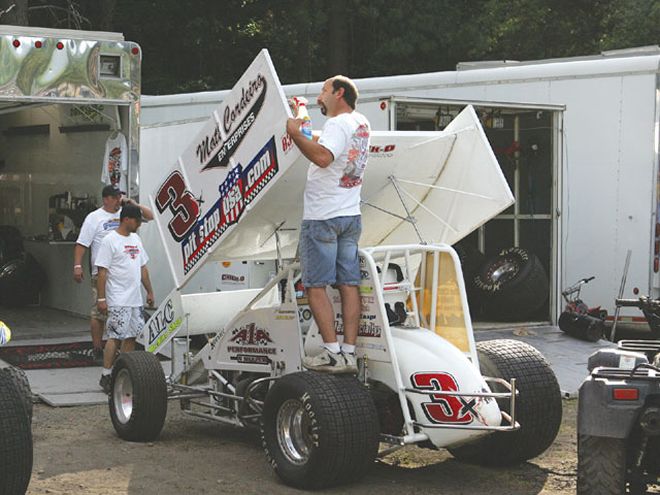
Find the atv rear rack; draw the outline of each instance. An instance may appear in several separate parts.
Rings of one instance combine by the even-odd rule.
[[[645,380],[656,381],[660,380],[660,369],[646,363],[644,363],[637,366],[633,369],[626,369],[606,367],[597,367],[592,371],[591,376],[597,378],[622,379],[629,379],[631,378]]]

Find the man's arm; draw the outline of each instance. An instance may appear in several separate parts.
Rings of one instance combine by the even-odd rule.
[[[107,268],[101,267],[99,265],[98,269],[97,292],[97,309],[102,313],[107,313],[108,305],[107,307],[106,294]]]
[[[304,156],[316,165],[322,168],[329,166],[334,160],[333,154],[326,148],[317,142],[318,138],[310,140],[303,135],[300,130],[300,126],[302,123],[302,119],[290,119],[287,120],[286,128],[287,132],[291,137]]]
[[[82,260],[87,248],[81,244],[76,244],[74,248],[74,257],[73,278],[77,283],[81,283],[84,278],[83,270],[82,265]]]
[[[154,299],[153,292],[148,270],[145,264],[144,266],[141,267],[141,280],[144,287],[147,292],[147,305],[151,308],[154,304]]]
[[[142,214],[143,220],[149,221],[154,219],[154,215],[152,210],[148,207],[144,205],[138,203],[134,200],[129,198],[124,198],[123,204],[132,204],[138,207]]]

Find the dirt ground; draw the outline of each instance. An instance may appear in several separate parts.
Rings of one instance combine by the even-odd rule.
[[[282,484],[266,462],[257,431],[242,430],[183,415],[176,403],[171,402],[165,427],[158,442],[146,444],[128,443],[117,438],[110,421],[107,406],[59,408],[36,404],[33,424],[34,444],[34,469],[28,494],[141,494],[178,495],[187,493],[278,494],[298,492]],[[407,447],[376,463],[361,483],[322,492],[391,495],[434,493],[508,495],[557,494],[575,494],[576,472],[576,443],[575,426],[577,401],[564,401],[564,413],[561,431],[552,447],[541,456],[523,465],[507,469],[482,468],[456,462],[448,452]]]

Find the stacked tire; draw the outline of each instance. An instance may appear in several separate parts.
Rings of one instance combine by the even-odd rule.
[[[0,305],[9,306],[22,306],[37,302],[40,291],[46,279],[44,271],[32,255],[24,251],[21,234],[15,227],[7,226],[0,226]]]
[[[22,371],[15,368],[1,368],[0,373],[0,495],[18,495],[26,493],[30,481],[33,461],[33,445],[31,427],[31,398],[26,395],[25,385],[29,389],[25,375]]]
[[[473,279],[473,295],[480,300],[483,316],[502,321],[519,321],[534,317],[547,302],[549,294],[549,284],[548,277],[543,266],[537,256],[523,248],[514,247],[503,250],[495,257],[485,262]]]

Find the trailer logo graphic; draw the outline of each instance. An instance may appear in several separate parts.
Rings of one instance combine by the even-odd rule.
[[[230,159],[237,150],[250,129],[256,120],[259,112],[263,106],[265,99],[267,87],[266,78],[259,73],[256,78],[250,82],[247,90],[243,87],[241,99],[231,110],[229,106],[225,107],[223,124],[226,134],[230,131],[235,121],[245,112],[245,116],[233,132],[223,143],[217,126],[213,135],[204,138],[197,148],[197,155],[203,167],[201,171],[222,167],[228,167]],[[260,94],[248,110],[248,105],[260,90]],[[214,150],[218,149],[217,153],[213,154]]]
[[[414,388],[420,390],[440,393],[429,393],[430,402],[422,403],[422,407],[428,420],[436,424],[467,424],[472,423],[477,415],[474,409],[476,405],[476,398],[470,397],[451,396],[441,393],[442,391],[449,392],[456,392],[460,389],[455,379],[452,375],[442,372],[419,372],[411,375],[411,382]]]
[[[267,356],[276,354],[276,348],[268,346],[274,343],[266,329],[258,328],[254,322],[232,330],[232,336],[228,341],[236,345],[228,345],[227,352],[231,354],[237,354],[229,358],[240,363],[261,364],[269,364],[271,359]]]
[[[240,163],[228,172],[227,176],[219,188],[219,199],[195,225],[181,244],[183,259],[184,273],[188,273],[215,242],[217,242],[227,229],[238,222],[246,208],[259,194],[277,173],[279,169],[274,137],[273,136],[244,169]]]

